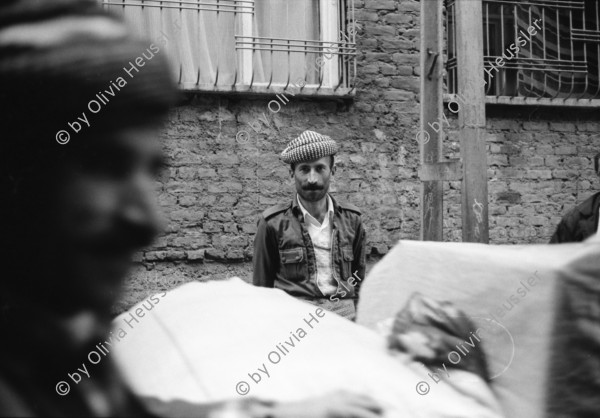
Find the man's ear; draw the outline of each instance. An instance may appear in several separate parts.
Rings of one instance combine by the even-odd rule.
[[[334,175],[335,175],[336,168],[335,163],[331,169],[331,174]]]
[[[290,166],[289,171],[291,179],[292,178],[294,178],[294,174],[295,170],[293,170]]]

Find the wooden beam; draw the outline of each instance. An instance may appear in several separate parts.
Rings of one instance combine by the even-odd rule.
[[[442,124],[433,125],[441,120],[443,109],[443,94],[442,90],[443,78],[443,27],[442,23],[443,11],[443,1],[421,1],[420,23],[421,27],[421,59],[420,63],[421,73],[421,90],[420,99],[421,103],[420,130],[415,136],[419,142],[421,159],[421,164],[429,163],[434,164],[440,160],[442,151]],[[421,240],[434,241],[443,241],[443,184],[440,180],[422,181],[421,192]],[[433,128],[437,126],[437,131]]]
[[[453,160],[445,161],[434,164],[428,164],[426,163],[422,165],[418,172],[419,176],[422,181],[454,181],[462,179],[462,164],[458,158]]]
[[[463,241],[489,243],[488,200],[487,173],[486,138],[485,95],[484,89],[482,0],[456,0],[455,5],[456,11],[458,96],[464,99],[459,115],[459,126],[460,146],[463,169],[462,194],[462,223]]]
[[[509,97],[505,96],[497,97],[495,96],[485,96],[485,104],[518,106],[526,106],[530,107],[534,106],[541,107],[561,107],[570,108],[574,107],[591,108],[600,108],[600,99],[568,99],[558,98],[554,99],[550,98]],[[448,94],[444,94],[444,103],[451,102],[455,95]]]

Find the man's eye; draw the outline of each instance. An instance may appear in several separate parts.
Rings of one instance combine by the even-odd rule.
[[[165,160],[161,159],[157,159],[153,161],[152,162],[149,168],[150,175],[151,175],[156,178],[160,177],[164,174],[168,167],[168,166]]]

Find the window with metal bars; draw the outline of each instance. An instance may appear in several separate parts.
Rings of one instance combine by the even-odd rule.
[[[600,97],[600,19],[599,6],[597,0],[545,0],[501,1],[483,0],[482,15],[483,22],[484,70],[483,79],[488,102],[495,101],[508,103],[520,101],[512,99],[520,98],[522,102],[557,104],[598,105]],[[457,78],[455,0],[448,0],[446,4],[447,62],[447,86],[450,93],[457,93]]]
[[[327,95],[344,96],[353,94],[356,75],[355,27],[351,20],[353,16],[353,0],[102,0],[98,0],[108,9],[122,15],[141,37],[159,41],[173,68],[175,78],[183,90],[196,91],[274,93],[292,87],[294,93],[309,95]]]

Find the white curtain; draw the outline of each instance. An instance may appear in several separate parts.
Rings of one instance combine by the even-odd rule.
[[[216,80],[219,85],[232,85],[235,79],[236,65],[235,39],[234,34],[239,31],[234,13],[225,11],[231,9],[222,5],[233,3],[214,0],[203,0],[202,9],[220,9],[220,12],[209,10],[195,10],[183,8],[171,8],[163,6],[180,5],[176,3],[154,1],[128,0],[126,6],[109,5],[108,10],[121,14],[140,36],[150,40],[160,47],[160,53],[166,53],[173,70],[175,80],[190,88],[197,83],[205,86],[214,84]],[[183,7],[198,8],[199,6],[182,3]],[[118,3],[118,0],[110,0],[111,3]],[[238,73],[238,82],[241,77]]]
[[[255,0],[252,32],[243,33],[240,10],[248,11],[252,9],[237,9],[237,13],[232,13],[232,1],[220,0],[203,0],[201,5],[166,1],[142,0],[127,0],[123,6],[120,0],[106,0],[108,10],[122,15],[140,36],[148,39],[160,47],[160,54],[167,54],[175,79],[185,88],[220,86],[230,86],[243,80],[237,57],[235,35],[255,36],[269,38],[258,41],[263,45],[255,45],[252,55],[254,83],[279,85],[287,83],[289,79],[291,85],[299,79],[306,79],[306,83],[318,83],[319,76],[315,61],[319,54],[299,50],[317,51],[317,43],[308,41],[317,41],[321,39],[319,0]],[[286,49],[286,51],[270,51],[272,42],[275,49]],[[192,10],[200,8],[216,10]]]
[[[256,0],[255,5],[254,30],[253,35],[259,37],[292,39],[289,44],[303,47],[307,45],[308,50],[316,51],[314,42],[304,43],[305,40],[319,41],[321,37],[319,10],[319,0]],[[290,85],[300,78],[307,78],[307,83],[318,83],[318,73],[311,70],[315,67],[315,60],[319,55],[313,53],[297,52],[272,51],[257,50],[253,54],[255,81],[268,83],[271,79],[274,84],[286,84],[289,76]],[[286,49],[289,42],[275,39],[272,43],[287,44],[273,47],[277,49]],[[266,45],[257,48],[265,49],[270,47]],[[269,43],[269,40],[261,40],[262,43]],[[296,51],[301,48],[295,47]]]

